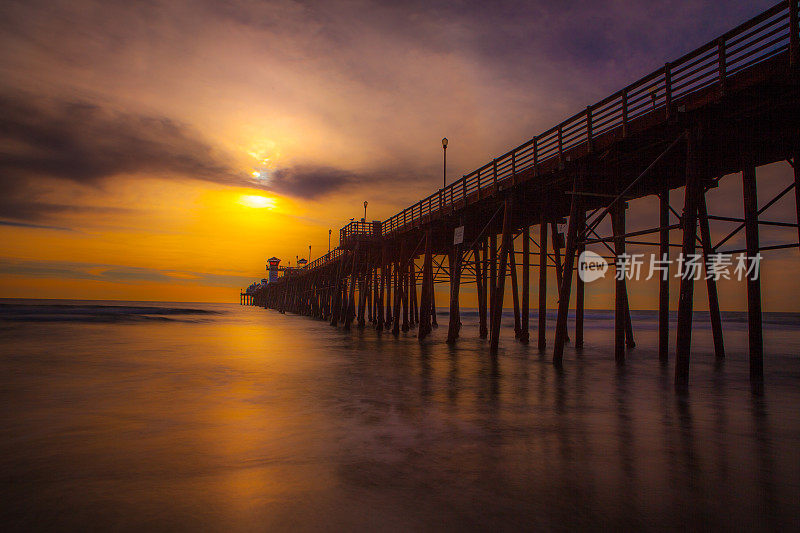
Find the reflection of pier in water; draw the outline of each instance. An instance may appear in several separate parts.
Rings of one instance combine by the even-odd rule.
[[[798,107],[798,65],[800,61],[797,0],[782,2],[722,36],[668,64],[517,147],[383,222],[352,222],[341,230],[339,247],[296,271],[243,296],[240,301],[327,320],[349,329],[354,321],[362,328],[368,321],[380,330],[389,329],[396,335],[416,326],[420,340],[437,324],[434,283],[450,283],[448,342],[456,342],[460,328],[459,290],[462,282],[476,283],[481,337],[490,336],[490,351],[497,352],[507,281],[510,277],[516,338],[527,344],[529,337],[531,255],[538,260],[538,347],[544,350],[548,269],[553,269],[560,296],[552,362],[562,365],[576,256],[591,246],[613,261],[632,246],[654,246],[661,257],[678,247],[683,254],[745,253],[751,258],[764,251],[798,247],[798,241],[763,246],[759,242],[759,225],[796,228],[800,226]],[[679,391],[687,389],[691,340],[694,280],[680,280],[674,385]],[[755,385],[763,380],[760,280],[747,280],[749,324],[750,378]],[[741,172],[743,218],[716,216],[707,212],[706,196],[726,175]],[[755,167],[785,160],[795,168],[794,181],[759,208]],[[626,349],[635,346],[625,279],[615,282],[615,356],[618,363],[625,361]],[[633,231],[625,228],[627,201],[657,196],[660,208],[652,227]],[[669,309],[669,281],[660,281],[658,353],[662,362],[668,359]],[[761,218],[768,208],[794,189],[799,220],[778,221]],[[722,324],[714,279],[707,282],[716,358],[724,358]],[[574,344],[583,347],[584,283],[576,277]],[[735,225],[727,236],[714,244],[709,227],[711,223]],[[681,214],[668,201],[672,189],[685,190]],[[740,250],[724,245],[744,229],[747,246]],[[608,216],[611,221],[611,235],[601,235],[597,227]],[[681,231],[681,245],[669,242],[672,231]],[[642,240],[646,235],[658,235],[657,243]],[[566,239],[556,228],[567,222]]]

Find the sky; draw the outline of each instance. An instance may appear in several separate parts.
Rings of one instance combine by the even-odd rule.
[[[369,200],[368,219],[384,219],[437,189],[441,179],[441,137],[448,136],[448,178],[455,179],[638,78],[768,8],[772,1],[670,1],[394,2],[170,1],[4,0],[0,12],[0,297],[160,300],[165,301],[237,301],[239,289],[265,276],[265,259],[275,255],[287,263],[328,251],[328,230],[333,229],[333,247],[340,227],[363,214],[362,201]],[[765,288],[777,298],[766,310],[793,310],[795,303],[782,290]],[[632,294],[632,303],[652,307],[650,290]],[[777,166],[766,171],[778,185],[790,174]],[[778,254],[775,264],[795,265],[792,253]],[[740,288],[733,288],[730,308],[741,306]],[[605,307],[603,289],[587,305]]]

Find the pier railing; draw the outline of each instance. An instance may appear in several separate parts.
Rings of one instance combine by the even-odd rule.
[[[500,188],[500,184],[522,172],[533,168],[534,175],[541,164],[557,161],[563,164],[567,150],[591,153],[594,138],[610,132],[624,136],[631,121],[649,114],[661,113],[666,119],[687,95],[717,85],[721,96],[725,94],[727,79],[750,66],[789,51],[790,61],[796,62],[798,54],[798,1],[791,0],[782,2],[716,39],[649,74],[531,139],[391,217],[382,224],[382,231],[384,236],[409,228],[457,205],[466,205],[468,197],[492,193]]]
[[[318,267],[331,261],[339,258],[343,254],[343,250],[338,248],[331,251],[309,263],[306,264],[303,268],[303,270],[310,270]]]
[[[340,233],[339,246],[346,247],[353,243],[356,239],[367,238],[380,238],[383,234],[381,230],[382,224],[380,221],[375,221],[367,222],[362,219],[361,221],[354,221],[341,228]]]

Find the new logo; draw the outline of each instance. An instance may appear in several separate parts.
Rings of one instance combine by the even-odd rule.
[[[580,254],[578,262],[578,274],[583,282],[590,282],[604,277],[609,265],[605,259],[597,253],[587,250]]]

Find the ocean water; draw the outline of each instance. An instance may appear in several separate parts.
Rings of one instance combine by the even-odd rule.
[[[478,339],[475,312],[464,311],[462,337],[454,347],[445,344],[447,314],[439,310],[440,327],[421,344],[412,331],[397,338],[369,329],[347,332],[308,318],[239,305],[132,302],[0,301],[0,454],[2,530],[253,531],[565,530],[606,528],[634,530],[800,530],[800,315],[768,314],[765,318],[765,385],[763,394],[752,394],[748,379],[746,316],[725,314],[726,361],[715,365],[707,317],[696,315],[689,396],[677,397],[672,388],[673,366],[657,362],[655,313],[637,312],[633,319],[637,344],[621,369],[613,363],[613,313],[587,312],[586,345],[580,354],[568,345],[563,372],[551,366],[552,328],[547,352],[515,342],[507,314],[498,358],[489,358],[486,341]]]

